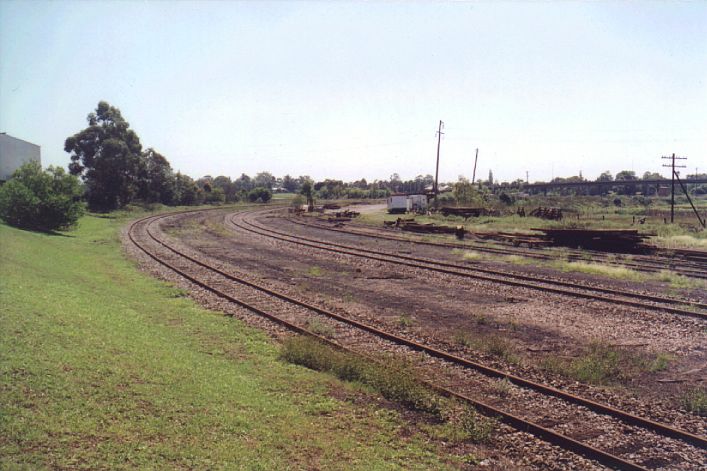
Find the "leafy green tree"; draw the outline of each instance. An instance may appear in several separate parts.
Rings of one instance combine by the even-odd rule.
[[[175,175],[174,196],[174,203],[180,205],[199,205],[203,197],[201,191],[193,179],[186,175],[184,175],[179,172]]]
[[[282,180],[282,184],[283,188],[289,192],[294,192],[296,191],[298,186],[297,181],[297,180],[293,178],[292,178],[289,174],[284,176]]]
[[[209,192],[205,192],[204,202],[208,204],[222,204],[225,200],[225,194],[223,189],[217,186],[213,186]]]
[[[312,211],[314,204],[314,194],[313,185],[311,180],[304,180],[300,192],[306,199],[306,202],[310,211]]]
[[[276,180],[274,176],[269,172],[259,172],[253,180],[255,187],[262,187],[271,190]]]
[[[149,148],[141,154],[143,160],[140,178],[140,195],[146,202],[159,202],[166,205],[174,204],[175,188],[175,178],[171,166],[166,158],[151,148]]]
[[[601,182],[609,182],[613,181],[613,177],[610,171],[607,170],[601,174],[600,175],[597,179],[596,181]]]
[[[0,217],[9,224],[19,227],[46,231],[68,229],[75,225],[84,211],[83,204],[79,201],[82,191],[79,179],[66,173],[62,167],[50,167],[44,172],[38,162],[31,162],[22,166],[13,174],[12,178],[0,188]]]
[[[615,182],[623,181],[632,182],[639,180],[634,171],[625,170],[617,173],[615,178]],[[618,185],[615,187],[618,193],[626,195],[632,195],[636,193],[637,189],[636,184],[627,184],[625,185]]]
[[[123,117],[119,109],[111,106],[106,101],[100,101],[95,111],[86,116],[89,126],[85,129],[66,139],[64,149],[71,154],[71,162],[69,169],[72,175],[80,175],[86,184],[88,204],[91,208],[101,210],[112,210],[128,204],[138,193],[142,162],[141,155],[142,147],[139,138],[135,132],[129,128],[129,124]]]
[[[261,187],[257,187],[253,189],[248,193],[248,200],[252,202],[260,201],[266,204],[272,197],[272,193],[269,189]]]
[[[238,201],[238,197],[237,190],[235,184],[231,181],[230,177],[224,176],[218,176],[213,179],[212,185],[223,190],[225,197],[225,202],[233,202]]]
[[[645,171],[642,178],[644,180],[659,180],[664,178],[660,173],[656,172]]]
[[[254,188],[253,180],[247,174],[243,173],[240,177],[233,182],[237,191],[239,192],[244,191],[248,191]]]
[[[461,176],[458,181],[454,184],[453,191],[454,198],[459,204],[472,205],[482,205],[484,202],[484,198],[480,189],[476,186],[471,184],[469,180]]]

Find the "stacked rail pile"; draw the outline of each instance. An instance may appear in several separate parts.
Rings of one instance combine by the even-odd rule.
[[[644,241],[650,236],[646,234],[639,234],[638,230],[600,230],[578,229],[544,229],[534,228],[530,230],[544,232],[543,238],[553,245],[604,251],[629,253],[644,252],[649,252],[655,248]]]
[[[463,218],[467,219],[471,217],[492,216],[500,216],[500,211],[494,209],[467,207],[442,207],[440,211],[444,217],[451,215],[465,217]]]
[[[463,238],[463,236],[466,231],[462,226],[451,226],[437,225],[433,223],[429,223],[423,224],[415,222],[414,219],[403,219],[399,218],[395,221],[384,221],[384,226],[398,228],[404,231],[419,233],[434,234],[453,234],[459,237]]]

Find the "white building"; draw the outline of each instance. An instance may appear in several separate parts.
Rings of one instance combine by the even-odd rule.
[[[24,164],[31,161],[38,161],[41,165],[41,155],[40,146],[16,138],[0,132],[0,181],[7,181],[17,169]]]
[[[408,196],[408,211],[417,212],[426,211],[428,207],[428,200],[426,195],[422,194],[413,194]]]
[[[389,196],[387,200],[387,208],[389,213],[399,213],[423,211],[427,209],[427,199],[426,195],[410,195],[398,193]]]
[[[406,213],[408,209],[407,194],[393,194],[388,197],[387,202],[387,208],[389,213]]]

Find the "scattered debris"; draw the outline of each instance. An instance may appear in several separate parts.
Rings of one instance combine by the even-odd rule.
[[[406,220],[399,218],[395,221],[386,221],[383,223],[387,226],[394,226],[402,230],[419,233],[446,234],[454,234],[459,240],[463,239],[466,231],[462,225],[454,226],[437,225],[433,223],[421,224],[414,221],[414,219],[410,220]]]
[[[547,207],[538,207],[530,212],[528,216],[537,217],[542,219],[551,220],[563,220],[563,214],[561,208]],[[523,209],[523,216],[525,213]]]

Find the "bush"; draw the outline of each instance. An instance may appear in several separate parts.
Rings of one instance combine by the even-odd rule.
[[[210,192],[204,191],[204,202],[207,204],[219,204],[224,203],[226,199],[225,194],[223,189],[218,187],[213,187]]]
[[[500,201],[505,204],[507,205],[511,205],[515,203],[515,198],[511,196],[510,196],[504,192],[502,192],[499,197]]]
[[[62,168],[50,166],[46,171],[42,170],[41,165],[37,162],[31,162],[24,165],[17,170],[9,181],[0,188],[0,218],[11,225],[23,228],[47,231],[63,229],[67,229],[74,226],[84,211],[84,207],[80,200],[82,192],[79,180],[75,177],[67,174]]]
[[[270,190],[263,187],[257,187],[248,192],[248,201],[255,202],[260,201],[266,204],[272,197],[272,193]]]

